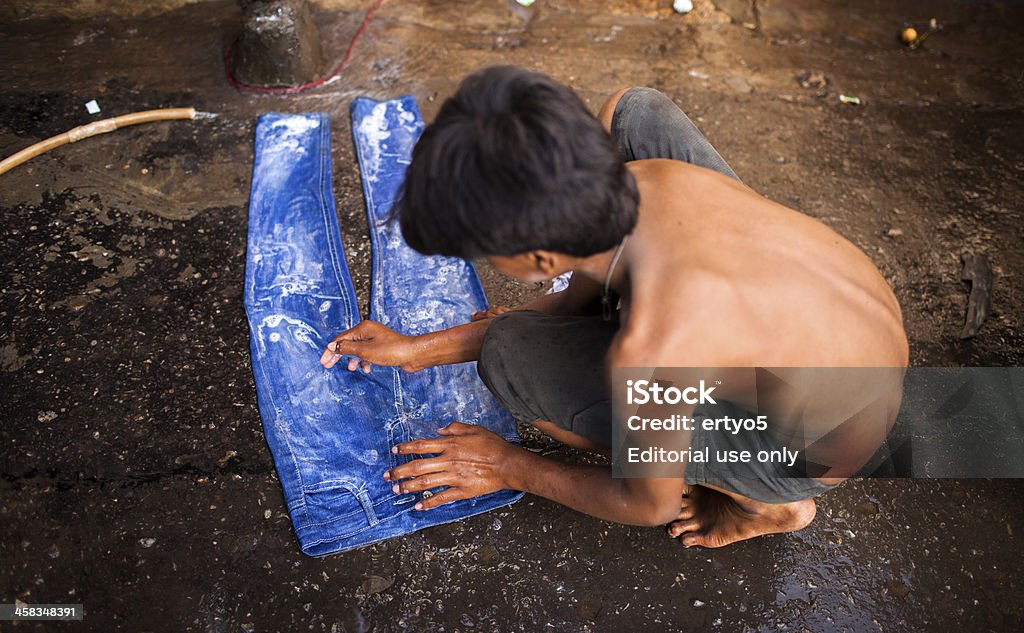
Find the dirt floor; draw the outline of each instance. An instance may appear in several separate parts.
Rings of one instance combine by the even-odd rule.
[[[347,112],[352,97],[415,94],[428,121],[465,73],[492,63],[536,67],[573,86],[595,111],[617,87],[657,86],[685,108],[746,183],[767,196],[824,221],[865,250],[891,282],[903,307],[914,366],[1020,365],[1024,352],[1024,222],[1024,2],[910,1],[698,1],[691,15],[673,14],[669,1],[539,0],[528,20],[512,12],[504,0],[385,1],[339,81],[297,96],[240,94],[224,81],[222,53],[238,32],[240,9],[231,1],[198,2],[157,16],[111,17],[85,7],[75,19],[33,14],[22,1],[0,11],[0,157],[92,119],[82,104],[96,98],[106,115],[187,104],[217,116],[127,129],[55,150],[1,176],[0,415],[0,602],[83,603],[88,615],[78,624],[0,622],[0,631],[262,632],[309,631],[946,631],[1018,631],[1024,629],[1024,484],[1015,480],[851,481],[820,500],[818,519],[801,533],[768,537],[718,550],[685,550],[661,530],[610,525],[531,496],[509,508],[344,554],[314,560],[299,553],[256,408],[242,295],[254,116],[264,111],[331,112],[336,196],[347,253],[365,309],[370,246]],[[986,253],[995,269],[993,314],[975,340],[959,341],[968,292],[958,273],[964,253]],[[317,10],[326,50],[339,58],[371,2],[333,1]],[[538,293],[480,269],[493,303],[507,304]],[[913,52],[896,40],[905,21],[925,25],[932,16],[944,27]],[[527,433],[526,446],[582,459]],[[841,104],[839,94],[859,97],[860,105]]]

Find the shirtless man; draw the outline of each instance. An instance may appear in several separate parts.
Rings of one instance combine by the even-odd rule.
[[[486,259],[500,272],[531,283],[574,271],[568,288],[508,311],[497,307],[449,330],[410,338],[369,320],[337,336],[323,353],[322,364],[369,371],[374,363],[414,371],[435,365],[477,360],[482,379],[513,414],[568,446],[607,453],[611,442],[610,369],[620,367],[906,367],[908,352],[900,309],[888,285],[864,253],[822,223],[773,202],[746,187],[690,121],[666,96],[652,89],[625,89],[612,96],[595,119],[570,89],[536,72],[497,66],[469,76],[444,105],[415,148],[396,214],[407,242],[421,252]],[[854,473],[871,455],[896,415],[898,394],[879,407],[865,407],[868,425],[833,425],[813,435],[830,465],[804,478],[780,479],[766,471],[760,482],[699,475],[685,463],[673,477],[614,478],[608,466],[570,465],[529,452],[480,427],[448,421],[437,436],[396,446],[396,453],[435,455],[413,460],[383,474],[401,493],[448,487],[416,505],[420,510],[502,489],[525,490],[605,520],[637,525],[663,525],[686,546],[716,547],[763,534],[800,530],[815,514],[814,498]],[[764,441],[786,444],[786,412],[809,403],[809,392],[796,384],[780,404],[761,404],[773,414],[773,428]],[[757,409],[757,395],[723,387],[715,395],[746,410]],[[682,434],[684,445],[699,440]]]

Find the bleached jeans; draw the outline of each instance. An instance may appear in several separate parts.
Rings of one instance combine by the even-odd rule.
[[[301,549],[312,556],[330,554],[484,512],[517,501],[523,493],[503,491],[425,511],[412,510],[421,494],[394,494],[383,473],[411,458],[391,454],[391,447],[414,438],[436,437],[436,430],[454,420],[479,424],[517,443],[514,420],[481,383],[474,363],[439,366],[411,374],[391,367],[374,367],[370,374],[346,371],[344,361],[329,370],[320,365],[320,355],[334,336],[359,322],[360,316],[341,241],[331,185],[330,122],[325,113],[295,115],[268,113],[258,117],[249,216],[245,301],[250,330],[252,364],[262,422]],[[406,97],[382,103],[357,98],[352,107],[353,128],[369,214],[373,252],[370,317],[404,334],[420,334],[468,322],[471,312],[486,308],[486,300],[472,264],[461,259],[421,256],[403,242],[398,225],[384,223],[423,123],[414,99]]]

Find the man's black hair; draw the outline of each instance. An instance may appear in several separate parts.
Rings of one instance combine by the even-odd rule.
[[[539,248],[582,258],[615,247],[636,225],[638,198],[635,182],[614,142],[573,90],[542,74],[513,66],[494,66],[465,77],[455,94],[447,99],[414,148],[400,197],[393,210],[407,243],[420,252],[470,258],[492,255],[514,255]]]

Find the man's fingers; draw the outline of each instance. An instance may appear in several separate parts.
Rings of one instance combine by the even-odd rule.
[[[340,356],[332,351],[331,345],[328,346],[323,353],[320,360],[320,363],[327,368],[331,367],[336,363]]]
[[[351,341],[340,338],[346,334],[342,333],[327,345],[320,359],[321,364],[328,368],[333,367],[344,355],[357,355],[358,345],[359,341]]]
[[[395,484],[392,489],[395,494],[405,494],[428,490],[441,486],[447,486],[457,482],[452,481],[453,478],[451,474],[446,472],[423,475],[412,479],[403,480]]]
[[[422,500],[414,505],[415,510],[426,510],[448,503],[459,500],[473,497],[475,495],[464,493],[458,488],[447,488],[447,489]]]
[[[337,335],[326,347],[320,359],[321,364],[328,368],[332,367],[344,356],[352,356],[361,358],[366,349],[373,349],[372,346],[368,348],[366,344],[373,343],[376,336],[388,328],[375,321],[364,320],[353,327]],[[372,366],[369,362],[361,364],[358,359],[354,362],[350,359],[347,364],[349,370],[354,371],[361,368],[364,373],[369,373]]]
[[[426,439],[415,440],[396,445],[392,448],[392,452],[396,454],[437,454],[442,452],[449,444],[449,440],[442,438]]]
[[[447,435],[451,436],[471,434],[480,428],[475,425],[471,425],[460,422],[453,422],[438,430],[439,435]]]
[[[363,372],[367,374],[371,372],[372,364],[366,361],[360,361],[359,365]]]
[[[419,477],[427,474],[445,472],[448,461],[437,458],[427,458],[414,460],[385,472],[384,477],[386,481],[396,482],[413,477]]]
[[[357,355],[361,347],[362,340],[354,340],[347,338],[340,338],[345,335],[340,335],[332,343],[328,345],[328,349],[334,353],[340,355]]]
[[[377,333],[379,324],[373,321],[363,320],[355,326],[337,335],[327,347],[327,350],[339,355],[357,355],[362,343],[373,340],[375,333]]]

